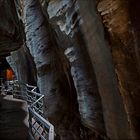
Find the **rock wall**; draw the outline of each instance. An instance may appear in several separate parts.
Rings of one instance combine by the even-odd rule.
[[[64,54],[65,54],[70,64],[70,67],[71,73],[77,93],[77,99],[79,106],[79,111],[81,116],[81,120],[84,125],[89,128],[93,131],[96,131],[101,133],[105,133],[104,124],[102,113],[102,111],[101,100],[98,92],[96,80],[93,68],[91,64],[90,59],[86,50],[86,45],[83,39],[83,37],[80,29],[80,25],[82,22],[81,16],[79,14],[79,6],[77,2],[78,1],[67,1],[61,0],[63,1],[50,1],[48,4],[48,12],[50,21],[57,34],[59,45],[64,50]],[[63,46],[62,46],[60,42],[63,42]],[[59,36],[63,36],[60,39]],[[66,42],[64,41],[66,38]]]
[[[23,7],[24,15],[23,22],[25,27],[26,41],[27,45],[34,60],[37,71],[37,84],[39,88],[40,92],[40,93],[45,95],[44,100],[44,116],[49,119],[49,120],[55,127],[56,132],[62,140],[71,139],[76,140],[80,139],[80,132],[78,132],[78,129],[80,129],[80,125],[78,115],[77,106],[74,105],[76,104],[72,104],[75,99],[70,97],[73,96],[73,91],[70,90],[69,82],[69,78],[67,77],[68,73],[64,70],[63,65],[63,59],[61,57],[61,49],[58,48],[58,44],[57,44],[54,32],[50,25],[47,17],[45,17],[42,11],[42,8],[38,0],[25,0],[24,3]]]
[[[10,52],[15,50],[19,48],[22,43],[22,39],[20,33],[21,35],[20,25],[19,27],[20,23],[20,22],[17,15],[14,3],[14,0],[9,1],[7,0],[3,1],[0,1],[0,32],[1,32],[0,35],[0,55],[1,57],[9,55]]]
[[[23,83],[27,83],[32,85],[36,85],[37,81],[36,73],[36,69],[33,59],[30,54],[28,49],[24,46],[21,47],[21,48],[16,51],[11,52],[11,55],[6,58],[7,60],[14,72],[16,77],[15,77],[19,82]]]
[[[112,54],[112,58],[115,70],[117,76],[120,93],[122,97],[124,106],[125,106],[125,110],[127,114],[127,119],[129,126],[131,138],[134,139],[138,138],[138,132],[139,130],[138,125],[139,121],[138,117],[140,113],[137,109],[139,97],[139,67],[138,56],[139,58],[137,47],[138,39],[136,42],[137,36],[136,38],[136,33],[134,29],[134,28],[138,27],[134,24],[134,21],[132,17],[132,13],[129,12],[129,6],[131,3],[131,1],[126,1],[116,0],[112,2],[112,1],[101,0],[98,4],[97,7],[100,14],[102,18],[102,21],[106,30],[106,34],[109,34],[106,36],[107,42],[108,40],[110,50]]]
[[[139,94],[140,72],[139,29],[139,9],[140,5],[138,0],[130,0],[126,1],[118,0],[42,0],[17,0],[16,5],[18,18],[14,4],[7,0],[0,2],[0,7],[5,12],[0,12],[0,20],[1,18],[0,29],[2,32],[0,35],[0,56],[7,55],[12,51],[19,48],[16,52],[12,52],[8,60],[15,71],[19,80],[32,84],[37,82],[39,88],[42,94],[45,94],[44,107],[44,114],[55,126],[55,130],[57,135],[57,139],[66,140],[72,140],[112,139],[139,139],[139,129],[140,115],[139,106],[140,98]],[[27,44],[27,48],[21,45],[22,41]],[[24,31],[25,34],[20,34],[19,31]],[[18,21],[22,20],[24,26]],[[10,8],[8,13],[8,5]]]
[[[49,15],[50,21],[59,37],[59,41],[64,44],[61,47],[65,50],[65,54],[71,54],[73,45],[76,45],[82,47],[81,42],[87,44],[83,47],[85,51],[87,50],[94,68],[100,95],[102,100],[103,108],[104,119],[108,137],[112,138],[120,139],[118,138],[126,139],[130,138],[133,139],[138,138],[139,111],[137,109],[138,104],[139,100],[139,77],[139,61],[139,55],[138,44],[139,42],[137,38],[139,28],[137,23],[136,25],[136,13],[132,12],[131,1],[124,1],[118,0],[112,1],[102,0],[94,2],[89,0],[87,1],[78,1],[49,0],[48,7],[47,11]],[[74,61],[78,57],[74,56],[69,58],[70,63]],[[77,33],[80,31],[81,32],[81,36]],[[74,38],[81,38],[78,40]],[[133,8],[138,6],[134,5]],[[133,2],[133,6],[136,2]]]

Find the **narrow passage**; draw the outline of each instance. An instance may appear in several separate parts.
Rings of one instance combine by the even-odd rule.
[[[18,99],[13,98],[13,96],[11,95],[0,95],[0,140],[28,140],[28,120],[27,105],[26,101],[25,101]]]

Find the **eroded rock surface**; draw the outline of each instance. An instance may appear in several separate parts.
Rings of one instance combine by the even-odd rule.
[[[2,12],[0,14],[0,32],[0,56],[8,55],[12,51],[19,48],[16,52],[12,52],[8,60],[15,71],[18,78],[24,82],[33,83],[37,83],[40,91],[45,97],[44,115],[48,118],[55,127],[57,136],[62,140],[75,140],[109,139],[139,139],[139,127],[140,117],[139,104],[140,100],[139,93],[140,74],[139,37],[139,9],[140,5],[138,0],[130,0],[126,1],[118,0],[39,0],[16,0],[16,10],[12,1],[5,0],[1,0],[0,5]],[[26,43],[26,50],[21,43],[21,42]],[[22,32],[24,29],[24,35]]]
[[[14,0],[9,1],[7,0],[3,1],[0,1],[0,22],[1,20],[0,25],[0,55],[1,57],[9,55],[10,52],[15,50],[19,48],[22,43],[22,39],[20,33],[21,33],[20,26],[19,27],[20,23],[20,22],[17,15],[14,3]]]

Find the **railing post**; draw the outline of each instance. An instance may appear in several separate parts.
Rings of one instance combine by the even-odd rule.
[[[54,127],[52,126],[50,126],[49,133],[49,140],[54,140]]]
[[[29,134],[33,136],[32,127],[32,115],[29,108],[28,107],[29,117],[29,121],[28,119],[29,125]]]

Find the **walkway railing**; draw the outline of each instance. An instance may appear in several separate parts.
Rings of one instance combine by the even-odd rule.
[[[43,101],[44,95],[41,94],[37,92],[37,88],[36,86],[32,86],[27,84],[21,84],[16,80],[14,81],[8,81],[6,87],[7,85],[7,89],[4,88],[4,85],[0,86],[1,90],[1,91],[6,93],[8,92],[12,92],[13,96],[20,98],[21,98],[27,101],[29,106],[28,105],[29,117],[29,135],[31,139],[32,140],[54,140],[54,127],[48,120],[44,119],[43,114]],[[22,89],[22,91],[19,90]],[[22,93],[21,95],[19,94]]]

